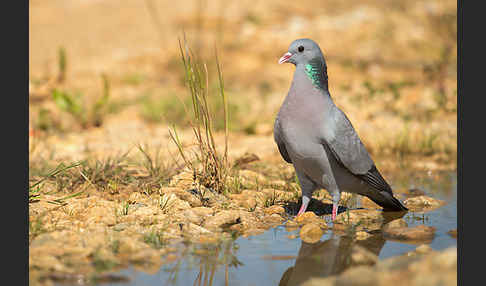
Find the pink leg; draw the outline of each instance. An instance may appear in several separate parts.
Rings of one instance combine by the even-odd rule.
[[[297,215],[298,216],[305,212],[306,208],[306,205],[302,204],[300,209]]]
[[[337,211],[337,206],[333,204],[332,215],[332,221],[334,221],[336,217]]]
[[[298,216],[306,211],[308,205],[310,201],[310,198],[307,196],[303,196],[302,198],[302,202],[301,207],[297,215]]]

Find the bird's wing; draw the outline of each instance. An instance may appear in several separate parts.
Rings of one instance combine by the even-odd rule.
[[[322,144],[329,149],[338,162],[353,174],[369,184],[374,189],[391,193],[391,188],[378,171],[374,163],[351,123],[345,114],[341,110],[336,107],[333,111],[332,117],[334,121],[333,128],[333,136],[327,136],[328,138],[322,138]]]
[[[274,139],[278,147],[278,149],[280,153],[284,160],[288,163],[292,163],[292,162],[288,154],[287,150],[283,141],[281,137],[281,134],[280,125],[277,118],[275,121],[274,126]]]

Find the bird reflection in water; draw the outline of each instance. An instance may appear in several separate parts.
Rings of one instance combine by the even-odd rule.
[[[378,257],[386,241],[381,230],[370,231],[370,236],[362,240],[357,240],[353,232],[342,234],[333,233],[328,240],[311,243],[301,242],[301,246],[296,260],[294,265],[286,270],[280,280],[279,286],[287,286],[300,285],[307,280],[313,277],[325,277],[339,274],[350,267],[355,266],[360,262],[353,260],[353,254],[359,251],[364,252],[361,248],[372,253]],[[398,216],[391,214],[386,216],[383,225],[404,215],[403,214]]]

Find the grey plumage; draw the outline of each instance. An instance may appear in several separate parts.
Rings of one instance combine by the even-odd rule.
[[[334,103],[328,91],[328,82],[326,62],[318,45],[310,39],[298,39],[291,44],[287,53],[280,59],[279,63],[290,62],[296,66],[291,86],[287,95],[276,118],[274,128],[274,138],[280,153],[285,161],[293,164],[301,185],[303,198],[299,214],[305,210],[314,190],[324,187],[333,197],[333,220],[335,217],[341,191],[345,191],[365,195],[388,211],[399,211],[408,210],[393,196],[392,189],[379,172],[369,154],[348,118]]]

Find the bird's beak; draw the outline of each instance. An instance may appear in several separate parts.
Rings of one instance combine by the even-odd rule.
[[[279,60],[278,63],[281,64],[287,62],[288,62],[289,58],[293,55],[289,52],[285,53]]]

